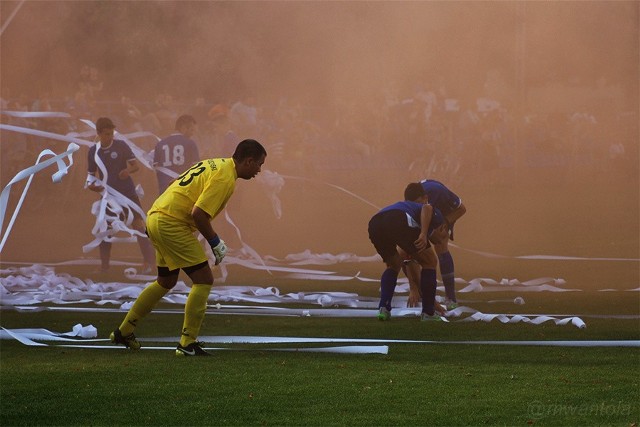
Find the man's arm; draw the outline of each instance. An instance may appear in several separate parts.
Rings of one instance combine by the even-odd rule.
[[[196,206],[194,206],[191,213],[193,219],[197,229],[207,241],[215,238],[217,235],[213,228],[211,224],[211,218],[208,213]]]
[[[421,209],[421,231],[418,239],[414,243],[418,250],[422,250],[428,246],[428,232],[433,213],[433,209],[431,205],[425,203]]]
[[[86,186],[89,190],[96,192],[101,192],[104,188],[101,186],[94,183],[97,182],[90,177],[94,177],[98,180],[100,178],[97,171],[93,172],[93,173],[89,172],[88,174]]]
[[[220,239],[213,229],[211,222],[211,217],[205,211],[195,205],[192,211],[192,216],[197,229],[209,243],[215,258],[215,265],[219,265],[227,253],[227,248],[224,241]]]
[[[119,173],[119,178],[123,180],[127,178],[133,173],[137,172],[139,169],[139,164],[136,158],[127,160],[127,167],[121,171]]]

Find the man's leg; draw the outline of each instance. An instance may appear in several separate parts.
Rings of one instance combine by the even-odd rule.
[[[105,272],[109,269],[110,263],[110,256],[111,252],[112,244],[111,242],[102,241],[99,245],[99,250],[101,262],[101,272]]]
[[[157,280],[152,283],[143,290],[134,303],[125,317],[120,327],[113,332],[110,337],[112,342],[118,344],[122,344],[132,349],[137,350],[140,346],[133,333],[139,322],[149,314],[157,304],[175,285],[178,277],[179,269],[170,271],[165,267],[160,267]]]
[[[445,287],[446,301],[446,306],[447,310],[457,307],[457,302],[455,288],[455,283],[454,262],[451,254],[448,248],[448,235],[445,235],[443,239],[434,245],[435,250],[437,255],[440,267],[440,271],[444,287]]]
[[[398,275],[402,267],[402,259],[394,248],[395,253],[391,256],[386,258],[385,262],[387,266],[381,277],[381,282],[380,289],[381,295],[379,305],[379,309],[378,320],[389,320],[392,307],[391,304],[397,283]]]
[[[186,302],[184,318],[180,341],[180,347],[187,347],[191,344],[196,342],[205,315],[207,302],[213,283],[213,276],[207,261],[196,266],[184,269],[191,279],[193,283]]]
[[[409,295],[407,303],[407,307],[418,307],[421,303],[422,297],[421,299],[420,281],[421,269],[419,264],[412,259],[408,260],[404,259],[403,262],[403,271],[408,280],[410,289],[409,290]]]
[[[436,270],[429,268],[422,268],[420,276],[420,286],[422,298],[422,312],[432,316],[435,311],[434,305],[437,287]]]
[[[175,270],[167,276],[160,277],[144,289],[140,294],[125,317],[119,328],[122,335],[128,335],[133,333],[139,321],[146,317],[163,297],[168,293],[170,289],[174,287],[177,282],[179,270]]]
[[[419,252],[412,256],[417,260],[421,267],[420,282],[420,286],[422,298],[422,316],[423,320],[428,319],[435,317],[439,319],[439,316],[434,316],[435,310],[435,300],[437,285],[437,278],[436,274],[437,262],[437,258],[432,248],[429,247]]]
[[[456,303],[455,283],[454,264],[453,259],[449,251],[438,255],[442,280],[445,288],[446,298],[449,302]]]
[[[387,310],[391,311],[391,303],[395,290],[397,284],[397,280],[399,272],[390,267],[388,267],[383,273],[381,277],[381,296],[379,304],[379,308],[385,307]]]
[[[380,298],[378,320],[390,320],[391,303],[397,283],[398,275],[402,268],[402,259],[397,250],[396,232],[399,228],[402,232],[406,227],[406,218],[402,212],[391,211],[375,215],[370,221],[368,227],[369,238],[376,249],[377,253],[381,256],[387,267],[381,276],[380,285]]]

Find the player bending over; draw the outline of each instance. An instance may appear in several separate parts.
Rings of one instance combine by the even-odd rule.
[[[422,304],[421,321],[442,321],[441,317],[435,313],[436,277],[437,258],[430,245],[429,239],[433,237],[434,230],[443,225],[443,219],[441,214],[437,209],[426,203],[427,197],[420,183],[411,183],[406,188],[404,194],[404,200],[385,207],[372,217],[368,225],[369,238],[387,266],[381,277],[381,295],[378,318],[382,320],[389,320],[391,315],[391,303],[397,282],[398,275],[403,265],[403,259],[395,247],[399,247],[416,261],[421,268],[419,282]]]
[[[448,247],[449,240],[453,240],[453,231],[455,222],[466,213],[466,208],[459,197],[439,181],[426,179],[420,182],[427,196],[428,203],[442,213],[446,225],[434,231],[434,237],[438,242],[433,245],[438,258],[441,276],[445,291],[445,307],[447,311],[458,307],[455,288],[454,262]],[[410,292],[408,306],[413,308],[420,300],[419,288],[420,272],[420,265],[412,260],[407,254],[400,251],[405,261],[403,268],[410,284]]]
[[[255,140],[247,139],[238,143],[232,158],[217,158],[200,161],[178,177],[154,203],[148,213],[146,225],[148,235],[156,250],[157,279],[142,291],[119,327],[110,336],[112,343],[121,344],[135,351],[141,347],[134,334],[139,321],[149,314],[158,302],[176,285],[180,268],[191,278],[192,286],[186,302],[182,332],[175,355],[194,356],[209,356],[197,339],[206,309],[206,305],[213,282],[213,276],[204,250],[194,235],[196,230],[208,241],[215,256],[215,264],[219,265],[228,250],[210,223],[224,208],[234,191],[237,178],[249,180],[259,173],[266,158],[266,152],[263,146]]]

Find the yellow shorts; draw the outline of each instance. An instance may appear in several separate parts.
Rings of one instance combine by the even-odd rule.
[[[156,262],[158,267],[166,267],[170,270],[194,266],[199,264],[208,260],[203,247],[195,236],[193,230],[185,224],[178,221],[171,217],[158,212],[148,215],[146,223],[147,232],[156,252]]]

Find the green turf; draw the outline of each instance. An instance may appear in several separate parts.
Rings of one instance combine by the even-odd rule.
[[[439,344],[390,343],[388,355],[370,355],[282,352],[273,349],[297,345],[222,345],[229,351],[216,351],[214,358],[175,358],[172,351],[140,351],[31,347],[10,340],[1,341],[1,425],[12,425],[555,425],[632,425],[640,420],[640,348],[588,348],[445,344],[456,340],[640,340],[639,320],[583,318],[589,327],[582,330],[572,326],[483,323],[424,324],[413,318],[394,318],[389,323],[367,318],[272,317],[217,315],[212,312],[206,316],[201,335],[237,335],[434,340]],[[474,307],[484,312],[525,312],[553,314],[638,314],[638,294],[584,292],[555,294],[543,293],[525,295],[526,306],[485,301],[510,297],[513,293],[472,294]],[[120,313],[17,312],[3,309],[0,320],[4,328],[45,327],[54,331],[67,332],[77,323],[94,325],[102,339],[123,319]],[[140,338],[175,336],[181,325],[180,314],[151,314],[137,330]],[[330,346],[341,344],[301,344],[297,347]]]

